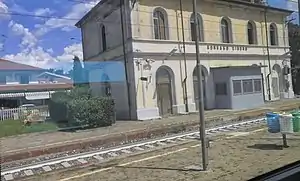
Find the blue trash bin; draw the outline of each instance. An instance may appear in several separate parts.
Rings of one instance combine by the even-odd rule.
[[[280,131],[280,125],[279,118],[279,114],[273,113],[267,113],[266,115],[268,130],[268,132],[273,133],[279,133]]]

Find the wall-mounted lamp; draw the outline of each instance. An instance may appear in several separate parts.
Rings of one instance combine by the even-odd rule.
[[[168,59],[168,57],[172,56],[179,50],[175,47],[169,52],[168,56],[163,59],[163,64],[164,62],[164,61]]]

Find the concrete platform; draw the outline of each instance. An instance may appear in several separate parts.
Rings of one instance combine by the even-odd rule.
[[[191,129],[199,126],[199,116],[196,114],[190,114],[188,115],[174,116],[157,120],[141,122],[139,121],[119,121],[114,125],[110,127],[100,128],[74,132],[57,132],[39,133],[25,134],[17,136],[1,138],[0,140],[1,144],[1,152],[2,158],[1,163],[16,160],[48,154],[79,149],[83,149],[92,146],[97,146],[108,147],[113,145],[111,144],[120,144],[132,140],[147,138],[154,136],[161,136],[169,133],[173,133]],[[205,115],[207,124],[221,119],[236,120],[248,119],[263,115],[269,111],[281,111],[297,109],[300,107],[300,99],[293,99],[267,103],[263,106],[254,109],[234,111],[235,110],[216,110],[206,111]]]

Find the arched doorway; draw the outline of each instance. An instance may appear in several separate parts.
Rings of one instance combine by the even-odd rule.
[[[199,83],[197,75],[197,67],[195,67],[193,73],[193,83],[194,95],[194,99],[196,106],[196,110],[199,110],[199,103],[198,105],[199,97],[199,92],[198,85]],[[207,109],[206,92],[206,82],[208,73],[207,69],[203,66],[201,65],[202,82],[203,90],[203,95],[204,109]]]
[[[174,95],[173,90],[174,78],[174,74],[172,70],[168,67],[167,66],[163,66],[159,68],[156,73],[156,83],[157,99],[157,103],[159,110],[160,115],[162,116],[166,116],[174,113],[172,107],[174,102],[173,95]]]
[[[284,91],[283,90],[283,86],[281,85],[283,85],[282,81],[283,81],[282,77],[282,73],[281,69],[279,65],[275,64],[272,69],[272,82],[271,87],[272,85],[272,92],[275,99],[281,98],[280,97],[280,92]]]

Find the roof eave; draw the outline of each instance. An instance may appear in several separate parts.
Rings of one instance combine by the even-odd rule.
[[[78,28],[81,28],[82,23],[87,19],[88,19],[89,16],[101,5],[110,0],[102,0],[97,4],[88,12],[74,25]]]
[[[294,11],[289,10],[280,8],[273,7],[268,5],[258,4],[248,2],[244,1],[230,0],[218,0],[220,1],[233,3],[238,4],[246,5],[254,7],[266,9],[266,8],[268,9],[277,11],[289,14],[292,14]]]
[[[229,2],[242,4],[252,6],[252,7],[265,8],[289,14],[292,14],[294,11],[289,10],[280,8],[272,7],[268,5],[256,4],[247,2],[232,0],[218,0],[221,1],[225,1]],[[96,5],[80,19],[75,25],[77,28],[81,28],[82,23],[95,11],[98,7],[108,1],[110,0],[102,0]]]

